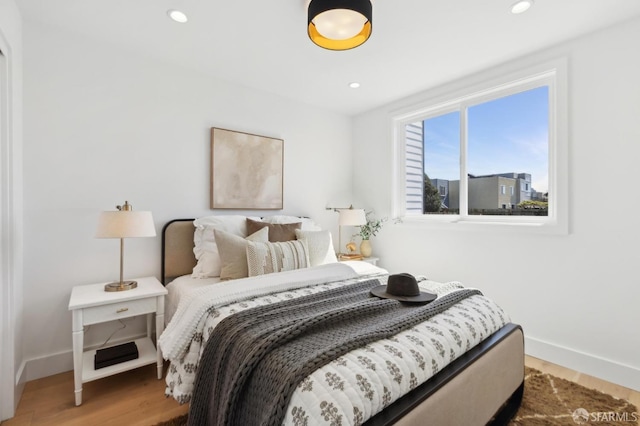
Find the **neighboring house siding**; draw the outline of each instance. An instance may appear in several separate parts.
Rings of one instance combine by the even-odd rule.
[[[491,177],[487,177],[469,178],[469,201],[468,203],[469,209],[493,209],[500,208],[500,194],[499,179],[496,175]]]
[[[406,126],[406,172],[407,176],[406,183],[406,206],[407,212],[421,214],[423,210],[423,182],[424,178],[423,165],[424,160],[423,153],[423,129],[422,122],[416,122]]]
[[[440,195],[443,208],[450,208],[449,187],[449,180],[443,179],[430,179],[431,183],[438,191]]]
[[[460,207],[459,198],[460,187],[459,180],[453,180],[449,182],[449,201],[450,203],[449,208],[452,210],[459,210]]]

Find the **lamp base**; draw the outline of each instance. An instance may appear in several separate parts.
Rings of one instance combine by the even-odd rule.
[[[109,283],[105,285],[105,291],[108,292],[112,292],[129,290],[133,289],[137,287],[137,282],[135,281],[125,281],[121,282],[115,282]]]

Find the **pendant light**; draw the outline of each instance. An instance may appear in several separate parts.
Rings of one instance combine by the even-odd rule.
[[[362,45],[370,37],[372,30],[372,5],[370,0],[311,0],[308,7],[308,35],[315,44],[328,50],[347,50]]]

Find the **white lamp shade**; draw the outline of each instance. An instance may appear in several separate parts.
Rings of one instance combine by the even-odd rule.
[[[121,238],[144,237],[155,237],[156,233],[152,215],[150,211],[106,211],[100,213],[96,234],[96,238]]]
[[[339,226],[356,226],[363,225],[367,223],[365,212],[363,209],[349,209],[339,209]]]

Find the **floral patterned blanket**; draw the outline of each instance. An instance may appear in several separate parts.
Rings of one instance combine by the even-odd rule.
[[[463,300],[443,312],[432,317],[390,337],[381,339],[349,352],[318,369],[302,380],[291,397],[285,415],[283,424],[361,424],[394,401],[431,377],[452,361],[510,321],[508,317],[492,300],[480,295],[474,295]],[[334,282],[246,299],[208,310],[202,333],[196,333],[185,355],[179,360],[172,361],[167,377],[167,393],[183,404],[190,401],[194,382],[204,344],[220,321],[231,314],[251,308],[336,288],[362,279],[353,278],[344,282]],[[441,296],[465,288],[459,283],[438,283],[422,279],[420,287]]]
[[[384,338],[390,337],[445,310],[464,299],[481,292],[474,289],[464,289],[450,293],[430,303],[422,304],[400,302],[396,300],[376,297],[369,293],[373,287],[386,285],[386,277],[354,284],[288,301],[235,314],[219,324],[210,338],[202,356],[189,412],[189,424],[250,425],[279,426],[283,421],[291,394],[300,381],[320,367],[354,349]]]

